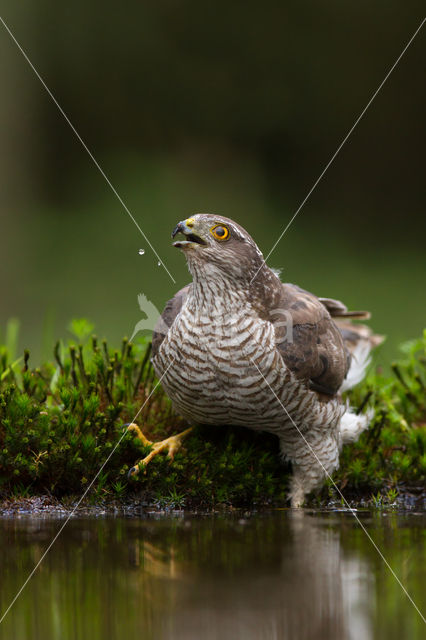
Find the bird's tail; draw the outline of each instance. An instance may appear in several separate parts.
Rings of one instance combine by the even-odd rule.
[[[371,361],[370,354],[371,350],[382,342],[385,338],[379,335],[373,334],[371,329],[367,325],[353,323],[352,320],[367,320],[371,317],[369,311],[349,311],[343,303],[337,300],[329,298],[319,298],[320,301],[327,309],[341,333],[346,347],[351,356],[351,362],[349,370],[339,390],[341,392],[348,390],[356,385],[364,378],[367,368]]]
[[[345,344],[351,356],[351,362],[349,370],[340,388],[340,392],[346,391],[354,387],[364,378],[367,368],[371,361],[370,351],[383,342],[384,337],[373,333],[371,329],[367,326],[362,324],[355,324],[345,319],[336,318],[335,322],[341,333]]]
[[[347,307],[339,301],[327,298],[320,298],[321,303],[326,307],[340,331],[347,349],[351,357],[349,370],[339,390],[341,393],[354,387],[362,380],[371,361],[370,351],[383,342],[384,337],[373,333],[367,325],[353,323],[352,320],[368,320],[371,314],[367,311],[348,311]],[[374,410],[370,409],[361,415],[356,414],[349,406],[341,418],[339,425],[342,444],[356,441],[361,433],[368,427],[374,415]]]

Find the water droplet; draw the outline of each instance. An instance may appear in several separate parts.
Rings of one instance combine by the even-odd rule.
[[[141,248],[141,249],[138,250],[139,255],[143,255],[145,254],[145,250]]]
[[[161,266],[161,261],[158,261],[157,264],[157,266]]]

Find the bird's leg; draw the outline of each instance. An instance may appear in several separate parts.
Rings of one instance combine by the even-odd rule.
[[[303,505],[306,495],[321,488],[326,477],[330,476],[339,465],[339,454],[338,443],[335,430],[331,429],[327,432],[322,429],[313,429],[304,433],[304,438],[293,433],[290,440],[288,436],[280,437],[280,445],[281,451],[292,463],[293,472],[291,482],[290,495],[292,508],[297,508]]]
[[[168,457],[172,460],[175,454],[181,446],[184,439],[192,430],[192,427],[187,429],[179,434],[167,438],[158,442],[153,442],[147,439],[138,425],[132,423],[127,426],[127,431],[134,431],[138,438],[142,442],[144,446],[150,446],[153,448],[147,456],[136,463],[129,471],[128,476],[135,476],[139,474],[140,470],[144,468],[155,456],[165,450],[168,452]]]

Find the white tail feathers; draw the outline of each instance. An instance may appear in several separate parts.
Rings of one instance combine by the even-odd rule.
[[[364,378],[367,368],[371,361],[370,355],[371,347],[371,342],[367,339],[360,339],[354,348],[353,347],[351,362],[349,370],[339,390],[341,393],[350,389],[357,385]]]
[[[355,340],[351,334],[351,339],[346,343],[351,353],[351,362],[349,370],[346,377],[341,386],[339,391],[342,392],[350,389],[357,385],[365,376],[367,368],[371,361],[370,352],[372,347],[379,343],[383,339],[379,336],[371,336],[370,330],[362,325],[355,325],[352,331],[355,335],[355,327],[356,331]],[[374,409],[368,409],[365,414],[358,415],[348,406],[340,421],[339,426],[342,444],[355,442],[363,431],[367,429],[374,415]]]
[[[342,438],[342,444],[353,442],[355,442],[363,431],[367,429],[374,415],[374,409],[370,409],[365,414],[357,415],[350,409],[347,410],[342,417],[339,424],[340,431]]]

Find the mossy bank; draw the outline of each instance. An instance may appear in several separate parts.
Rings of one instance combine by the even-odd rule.
[[[127,479],[128,468],[150,451],[123,427],[139,413],[137,421],[154,440],[179,431],[187,426],[172,410],[170,402],[156,381],[149,359],[150,345],[145,339],[130,344],[126,338],[117,350],[92,335],[92,326],[82,319],[70,323],[74,338],[66,342],[60,341],[53,348],[52,361],[33,369],[29,352],[15,360],[10,338],[14,328],[8,330],[9,340],[0,349],[0,498],[7,501],[43,495],[68,502],[87,491],[86,498],[94,503],[125,502],[137,499],[148,505],[173,508],[211,508],[220,504],[249,507],[267,505],[284,506],[287,499],[289,471],[280,461],[277,438],[243,429],[198,427],[187,439],[173,461],[159,454],[136,479]],[[362,410],[367,404],[374,407],[375,417],[369,430],[354,444],[343,448],[340,470],[334,474],[333,481],[349,501],[385,506],[395,502],[399,495],[420,493],[425,484],[426,466],[426,331],[422,338],[403,344],[401,361],[393,365],[391,375],[385,376],[373,369],[362,384],[351,393],[351,404]],[[308,504],[321,505],[342,499],[330,481],[318,496],[312,496]]]

